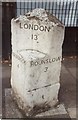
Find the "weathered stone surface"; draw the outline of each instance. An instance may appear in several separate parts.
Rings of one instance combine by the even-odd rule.
[[[35,106],[41,106],[45,107],[45,104],[50,107],[54,106],[57,103],[58,99],[58,94],[60,86],[59,80],[60,80],[61,61],[62,57],[62,47],[64,36],[64,27],[56,18],[45,11],[46,10],[40,9],[36,9],[29,13],[16,19],[12,19],[11,23],[12,27],[12,66],[11,83],[13,90],[14,94],[16,94],[16,98],[20,107],[25,110],[27,115],[31,114],[30,110],[31,111],[34,110]]]
[[[14,118],[16,120],[22,118],[27,119],[27,118],[24,114],[24,112],[22,112],[19,110],[17,105],[15,101],[13,101],[12,94],[11,95],[12,90],[10,89],[5,89],[5,118],[12,119]],[[62,104],[58,105],[57,107],[53,108],[50,109],[50,110],[43,112],[39,114],[39,113],[35,116],[33,117],[35,118],[39,118],[40,117],[45,118],[43,117],[57,118],[69,118],[69,116],[66,110],[64,105]]]
[[[11,89],[5,89],[5,111],[3,116],[6,116],[3,118],[9,118],[7,119],[12,118],[12,119],[19,118],[23,118],[23,116],[19,109],[18,109],[17,105],[13,99],[11,93],[12,93]]]

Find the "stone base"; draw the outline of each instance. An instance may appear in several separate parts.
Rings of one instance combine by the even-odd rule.
[[[18,105],[19,109],[20,109],[25,112],[25,115],[29,117],[29,116],[32,117],[36,116],[38,114],[46,111],[52,108],[53,108],[58,105],[58,96],[57,92],[58,92],[59,83],[55,85],[52,85],[46,88],[46,87],[40,89],[34,92],[31,93],[34,94],[32,98],[32,96],[30,92],[29,95],[26,96],[26,99],[22,97],[25,95],[20,96],[20,92],[19,95],[15,89],[12,89],[12,96],[14,100],[15,100]],[[30,104],[28,103],[30,100]]]
[[[56,106],[58,107],[52,108],[49,110],[45,112],[43,112],[39,114],[36,115],[36,117],[41,118],[41,117],[45,117],[48,118],[46,117],[50,118],[48,117],[53,118],[68,118],[68,114],[63,104],[59,104],[59,105]]]
[[[11,89],[6,89],[5,92],[5,115],[3,115],[3,118],[17,118],[15,119],[22,118],[26,118],[25,114],[21,111],[19,109],[16,103],[15,104],[15,100],[14,102],[13,99],[11,95]],[[48,117],[53,118],[69,118],[69,116],[63,104],[59,104],[57,107],[53,108],[52,108],[49,110],[45,112],[40,113],[33,117],[38,118],[44,117],[42,118],[46,117],[44,118]]]

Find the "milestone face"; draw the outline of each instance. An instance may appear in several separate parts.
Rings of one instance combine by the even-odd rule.
[[[64,35],[64,26],[55,18],[42,9],[36,9],[31,12],[14,20],[14,18],[11,22],[12,28],[11,26],[12,36],[12,67],[11,82],[12,88],[19,106],[23,105],[22,106],[21,108],[26,111],[26,115],[30,115],[32,110],[34,111],[33,107],[38,106],[40,110],[46,106],[48,107],[46,108],[53,107],[58,101],[58,94],[60,86],[60,82],[59,82],[61,66],[62,54],[62,47]],[[20,96],[20,100],[19,102],[19,98]]]

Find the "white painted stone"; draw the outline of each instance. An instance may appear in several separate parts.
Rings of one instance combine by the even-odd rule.
[[[17,96],[17,98],[18,100],[20,96],[20,99],[18,103],[20,107],[23,106],[22,109],[26,110],[26,116],[28,112],[28,116],[29,115],[31,110],[36,106],[45,106],[45,102],[46,104],[46,105],[51,107],[55,105],[57,103],[58,99],[58,94],[60,86],[60,82],[59,84],[60,78],[61,63],[62,53],[62,47],[64,36],[64,27],[56,18],[45,11],[46,10],[40,9],[36,9],[31,12],[27,13],[27,14],[16,19],[12,19],[11,23],[12,39],[12,64],[11,83],[14,92]]]

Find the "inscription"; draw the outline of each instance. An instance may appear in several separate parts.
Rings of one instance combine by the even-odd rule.
[[[53,63],[59,61],[61,61],[61,57],[56,57],[58,58],[51,58],[43,60],[37,61],[31,61],[30,64],[31,68],[33,66],[36,66],[44,64]],[[46,67],[45,73],[46,72],[48,68]]]
[[[62,58],[60,57],[56,57],[58,58],[51,58],[43,60],[37,61],[30,61],[30,67],[41,65],[51,63],[49,64],[59,61],[61,61]],[[26,61],[22,58],[17,55],[13,52],[13,56],[14,56],[19,60],[24,63],[26,63]],[[49,67],[45,67],[44,73],[45,72],[47,72],[48,68]]]
[[[13,52],[14,53],[12,53],[14,57],[21,61],[21,62],[26,63],[26,61],[22,58],[18,56],[18,55]],[[18,67],[18,66],[17,65],[17,67]]]
[[[20,22],[20,28],[22,29],[26,29],[37,30],[35,31],[39,30],[42,31],[49,32],[51,28],[47,26],[40,25],[40,26],[36,24],[26,24],[28,23],[21,24]]]
[[[38,36],[37,35],[33,35],[33,33],[31,38],[34,40],[38,40]]]

